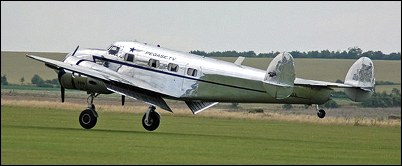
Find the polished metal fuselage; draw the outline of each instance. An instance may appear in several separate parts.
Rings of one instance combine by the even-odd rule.
[[[260,103],[279,103],[302,104],[321,104],[329,100],[332,89],[328,88],[321,88],[305,86],[293,86],[293,92],[289,97],[282,99],[277,99],[268,94],[264,88],[262,81],[266,75],[266,71],[246,66],[188,53],[173,50],[157,46],[136,42],[114,42],[111,47],[119,48],[117,52],[85,50],[81,50],[77,52],[77,56],[89,60],[80,63],[79,65],[87,66],[94,61],[99,65],[103,66],[107,69],[101,69],[105,72],[116,72],[126,76],[127,80],[146,86],[167,98],[188,101],[194,100],[216,102]],[[178,65],[178,71],[171,70],[171,64]],[[128,54],[134,55],[132,61],[127,59]],[[78,64],[76,62],[69,62],[65,62]]]

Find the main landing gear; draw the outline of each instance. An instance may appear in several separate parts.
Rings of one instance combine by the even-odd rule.
[[[87,98],[88,106],[85,110],[82,111],[79,117],[79,122],[82,127],[86,129],[90,129],[94,127],[96,124],[98,115],[96,111],[95,106],[93,103],[93,99],[99,95],[100,94],[91,93],[89,97]],[[151,105],[152,106],[149,106],[148,110],[143,116],[142,120],[142,124],[145,129],[149,131],[152,131],[157,129],[160,123],[160,115],[155,111],[156,107]]]
[[[316,106],[317,114],[317,116],[320,118],[324,118],[326,114],[324,110],[319,108],[318,103]]]
[[[90,129],[94,127],[96,124],[98,115],[96,111],[95,110],[95,106],[93,103],[93,99],[99,95],[100,94],[91,93],[89,97],[87,99],[88,104],[88,108],[82,111],[79,117],[79,122],[82,127],[86,129]]]
[[[156,109],[153,105],[149,106],[148,110],[143,116],[142,120],[142,124],[145,129],[149,131],[153,131],[153,130],[157,129],[160,123],[160,115],[154,110]]]

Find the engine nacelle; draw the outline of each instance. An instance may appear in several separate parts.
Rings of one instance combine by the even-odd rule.
[[[60,71],[59,76],[60,83],[64,88],[69,89],[76,89],[85,91],[90,92],[103,94],[107,94],[114,93],[107,89],[104,83],[100,81],[84,76],[82,76],[76,73],[67,73],[63,71]]]

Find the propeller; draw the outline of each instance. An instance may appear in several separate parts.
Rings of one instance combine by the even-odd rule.
[[[74,55],[78,49],[79,47],[79,45],[78,45],[71,56],[75,56]]]
[[[79,47],[79,44],[71,55],[72,56],[74,56]],[[67,54],[63,60],[63,63],[69,56],[69,54]]]
[[[62,104],[64,102],[65,94],[65,89],[62,85],[61,88],[61,96]]]
[[[125,99],[125,95],[122,95],[122,105],[124,105]]]
[[[58,79],[60,84],[61,96],[62,104],[64,102],[65,96],[65,89],[62,84],[61,82],[61,78],[65,73],[66,72],[62,69],[60,69],[58,73]]]
[[[62,84],[61,82],[61,78],[65,73],[65,71],[61,68],[58,73],[58,78],[60,85],[61,95],[61,99],[62,103],[64,103],[65,97],[65,89]],[[79,44],[71,55],[72,56],[74,56],[76,52],[79,48]],[[63,61],[68,57],[69,56],[66,56]]]

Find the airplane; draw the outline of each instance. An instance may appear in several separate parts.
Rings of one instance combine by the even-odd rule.
[[[142,117],[142,126],[149,131],[154,131],[160,125],[160,115],[155,111],[157,107],[166,111],[173,112],[164,99],[184,101],[192,112],[196,114],[209,108],[220,102],[245,103],[272,103],[316,105],[317,116],[324,119],[326,112],[318,106],[331,99],[331,92],[336,88],[343,88],[349,99],[356,102],[367,100],[373,93],[375,83],[373,62],[367,57],[362,57],[355,61],[346,74],[344,83],[336,83],[298,78],[295,75],[294,61],[292,55],[286,52],[279,53],[269,64],[267,70],[263,70],[242,65],[244,57],[240,57],[233,63],[161,47],[135,41],[115,41],[106,49],[93,49],[89,48],[79,49],[78,45],[73,52],[67,54],[63,61],[59,61],[33,55],[25,56],[44,63],[48,67],[56,71],[61,88],[61,102],[64,102],[65,94],[65,89],[76,89],[87,92],[88,96],[87,100],[88,106],[79,116],[79,124],[86,129],[92,129],[96,124],[98,116],[93,101],[98,95],[116,93],[121,95],[122,106],[126,96],[149,104],[149,108]]]

